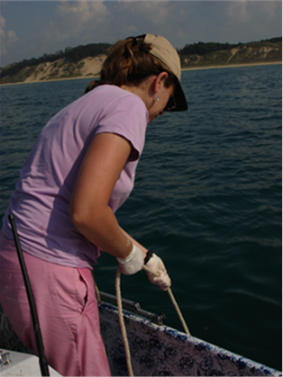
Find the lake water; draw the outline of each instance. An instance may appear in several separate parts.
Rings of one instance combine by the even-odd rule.
[[[282,65],[261,66],[185,71],[182,76],[183,85],[189,104],[188,112],[166,114],[148,126],[146,145],[138,167],[135,188],[129,199],[116,214],[121,226],[139,241],[162,257],[172,280],[172,290],[185,318],[192,335],[277,369],[282,369],[282,304],[282,166]],[[2,219],[21,167],[40,130],[52,115],[66,105],[81,96],[90,79],[75,80],[1,86],[1,187],[0,214]],[[122,276],[122,296],[140,303],[143,309],[167,315],[165,324],[183,330],[167,293],[149,283],[144,271],[132,276]],[[99,290],[115,294],[114,284],[117,267],[116,259],[104,253],[93,270]]]

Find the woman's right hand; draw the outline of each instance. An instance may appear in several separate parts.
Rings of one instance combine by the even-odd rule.
[[[133,244],[132,250],[129,255],[125,258],[116,258],[119,264],[122,273],[126,275],[131,275],[136,273],[142,269],[144,264],[144,256],[140,248]]]

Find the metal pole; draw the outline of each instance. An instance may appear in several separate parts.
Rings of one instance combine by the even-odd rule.
[[[32,291],[25,263],[18,236],[16,226],[14,221],[14,217],[11,213],[8,217],[12,228],[13,235],[18,256],[20,264],[25,285],[28,299],[32,318],[37,347],[39,356],[39,363],[42,376],[50,376],[47,362],[45,354],[41,332],[37,314],[36,308]]]

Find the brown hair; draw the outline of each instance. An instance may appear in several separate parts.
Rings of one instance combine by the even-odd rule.
[[[144,36],[139,37],[132,37],[119,41],[109,49],[107,57],[102,66],[100,80],[98,81],[92,81],[85,90],[85,94],[99,85],[108,84],[119,86],[121,86],[126,84],[139,85],[145,77],[151,74],[158,74],[162,72],[168,72],[168,77],[165,81],[165,86],[169,87],[176,82],[175,76],[164,63],[154,56],[150,54],[151,44],[144,44]]]

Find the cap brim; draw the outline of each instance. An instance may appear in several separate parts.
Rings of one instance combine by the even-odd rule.
[[[186,98],[180,83],[179,80],[178,80],[176,84],[174,98],[176,103],[176,107],[172,109],[168,110],[171,111],[175,112],[178,111],[184,111],[188,109],[188,106]]]

